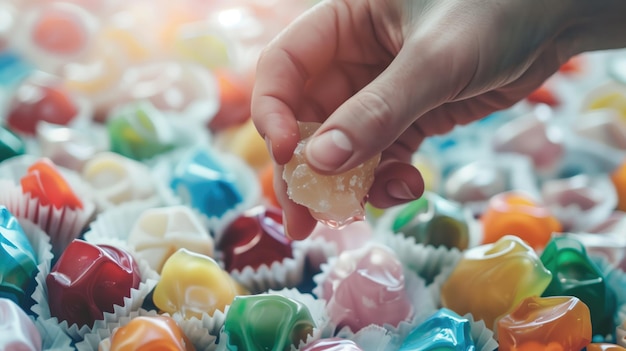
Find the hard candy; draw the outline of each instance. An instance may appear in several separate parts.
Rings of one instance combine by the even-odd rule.
[[[174,319],[168,316],[160,316],[141,316],[133,318],[127,324],[115,329],[110,337],[100,342],[99,349],[111,351],[134,351],[167,350],[195,351],[195,348],[189,339]]]

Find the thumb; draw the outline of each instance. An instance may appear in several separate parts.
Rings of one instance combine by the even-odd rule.
[[[433,67],[442,67],[441,63],[430,64],[428,55],[421,56],[407,51],[400,50],[399,54],[382,73],[339,107],[322,125],[307,144],[306,157],[310,165],[319,172],[330,174],[343,172],[357,166],[392,145],[412,124],[416,118],[442,102],[445,92],[440,77],[441,71],[433,70]],[[422,136],[419,130],[411,127],[408,137],[418,139]],[[408,141],[408,148],[413,149],[418,145]],[[403,136],[403,140],[408,138]]]

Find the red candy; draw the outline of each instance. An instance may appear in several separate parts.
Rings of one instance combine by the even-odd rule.
[[[255,269],[263,265],[269,266],[274,262],[279,262],[286,258],[292,258],[293,254],[290,240],[284,234],[284,229],[282,221],[282,212],[275,208],[258,206],[247,211],[228,226],[219,241],[218,248],[222,252],[226,271],[241,270],[248,265]]]
[[[91,326],[95,321],[103,318],[105,312],[114,312],[114,305],[124,305],[124,297],[129,297],[131,289],[137,289],[141,280],[139,270],[135,260],[127,251],[108,245],[94,245],[81,240],[74,240],[63,253],[46,279],[51,316],[67,321],[70,325],[74,324]]]
[[[15,131],[31,135],[36,134],[36,127],[40,120],[59,125],[66,125],[72,121],[78,114],[78,108],[73,100],[72,96],[64,89],[60,85],[52,84],[48,82],[25,82],[18,90],[16,96],[11,103],[11,107],[8,113],[7,120],[8,127]]]
[[[20,179],[23,194],[30,194],[32,198],[37,198],[42,206],[51,205],[58,209],[65,207],[75,210],[76,208],[82,209],[83,205],[81,201],[75,194],[67,182],[50,161],[45,158],[36,162],[29,167],[26,175]]]
[[[560,100],[556,97],[552,90],[545,85],[543,85],[537,89],[530,94],[527,98],[528,101],[535,104],[542,103],[546,104],[553,107],[558,106],[561,104]]]

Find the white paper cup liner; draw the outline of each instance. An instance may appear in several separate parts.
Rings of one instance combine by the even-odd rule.
[[[78,237],[91,219],[95,211],[95,204],[87,200],[83,202],[83,209],[74,210],[67,208],[58,209],[50,205],[41,206],[39,200],[31,198],[30,194],[23,194],[20,186],[15,185],[10,181],[4,180],[0,180],[0,203],[4,204],[15,216],[27,219],[36,224],[46,232],[51,237],[52,251],[57,258],[72,240]]]
[[[69,335],[66,334],[56,321],[52,320],[44,320],[40,318],[35,320],[35,325],[41,336],[42,340],[42,349],[48,351],[73,351],[76,349],[71,346],[72,340]]]
[[[35,253],[37,261],[37,267],[38,273],[41,272],[48,274],[50,270],[53,257],[52,250],[51,252],[52,247],[50,243],[50,239],[43,230],[33,223],[26,219],[18,218],[18,220],[25,234]],[[37,284],[36,278],[34,283]]]
[[[354,333],[348,330],[342,330],[337,333],[336,336],[342,338],[354,341],[363,351],[390,351],[397,350],[394,340],[394,337],[390,331],[379,325],[370,325]]]
[[[298,247],[305,252],[306,258],[314,269],[320,269],[321,265],[328,262],[331,257],[335,257],[340,253],[336,243],[330,242],[322,238],[309,238],[301,241],[294,241],[293,245]]]
[[[116,328],[127,325],[133,319],[140,316],[156,316],[161,315],[154,311],[149,311],[142,308],[137,311],[133,311],[127,316],[122,317],[117,321],[113,323],[109,323],[103,328],[96,329],[84,336],[84,339],[76,344],[76,350],[81,351],[98,351],[101,341],[110,337]],[[183,332],[190,340],[196,350],[212,350],[216,348],[216,336],[210,335],[209,330],[203,327],[201,321],[195,320],[177,320],[173,317],[178,324]],[[109,349],[103,346],[103,350],[108,351]],[[167,314],[160,314],[166,316],[170,316]]]
[[[327,329],[328,320],[324,309],[325,303],[324,301],[320,300],[309,294],[299,292],[297,289],[282,289],[280,290],[270,290],[266,293],[272,294],[281,295],[304,304],[308,309],[315,325],[315,327],[312,332],[305,341],[301,341],[299,345],[291,345],[290,351],[294,351],[297,350],[307,344],[324,337],[324,333]],[[228,350],[228,335],[222,328],[216,350],[220,351],[224,351]]]
[[[225,228],[233,221],[245,211],[261,203],[261,190],[259,182],[254,170],[238,157],[225,153],[220,152],[206,145],[207,150],[215,155],[220,165],[227,171],[231,172],[236,176],[235,185],[242,197],[242,201],[218,217],[210,217],[205,214],[201,213],[198,209],[194,209],[203,219],[206,225],[214,234],[217,242],[219,237]],[[181,152],[161,158],[155,165],[153,174],[156,180],[157,191],[162,200],[165,205],[186,205],[183,200],[169,185],[174,170],[179,161],[186,156],[191,151],[185,150],[185,152]]]
[[[468,320],[470,324],[470,333],[476,349],[476,351],[493,351],[499,348],[498,342],[495,339],[494,332],[487,328],[483,320],[476,321],[471,313],[469,313],[462,316]]]
[[[84,235],[85,240],[92,243],[100,243],[104,240],[114,238],[126,242],[131,231],[135,223],[142,213],[153,207],[146,203],[129,203],[116,207],[112,208],[99,214],[94,221],[90,223],[89,231]]]
[[[229,272],[232,278],[238,282],[252,293],[259,293],[274,289],[291,288],[296,286],[302,281],[304,273],[305,253],[300,246],[293,245],[293,258],[285,258],[281,261],[275,261],[270,265],[264,264],[255,269],[249,265],[240,270],[234,270]]]
[[[104,312],[103,320],[98,320],[91,326],[86,325],[80,326],[76,324],[69,325],[67,321],[61,321],[56,317],[51,316],[48,299],[46,280],[47,275],[40,271],[36,277],[37,286],[32,296],[36,303],[32,309],[37,317],[45,321],[51,320],[58,324],[75,342],[81,341],[85,335],[96,329],[100,329],[105,328],[108,323],[116,323],[121,317],[128,316],[132,311],[136,311],[140,309],[146,296],[152,291],[158,280],[158,274],[152,270],[146,261],[136,259],[142,279],[138,289],[131,289],[129,297],[125,297],[123,306],[113,305],[114,312]],[[110,244],[117,243],[123,245],[123,242],[112,240]],[[133,251],[129,250],[130,254],[136,257]]]
[[[217,349],[217,344],[221,329],[224,323],[226,313],[216,309],[212,315],[204,313],[201,318],[191,317],[193,318],[186,318],[180,313],[175,313],[172,317],[181,327],[183,331],[189,338],[196,348],[196,350],[213,350]],[[228,311],[228,306],[226,306],[225,311]]]

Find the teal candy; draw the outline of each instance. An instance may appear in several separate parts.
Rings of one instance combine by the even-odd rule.
[[[406,338],[398,351],[474,351],[476,348],[470,334],[471,327],[469,321],[448,309],[442,308],[414,329]]]
[[[229,210],[233,208],[241,202],[243,198],[235,183],[236,179],[236,175],[223,167],[209,150],[197,150],[181,161],[176,168],[170,184],[171,188],[181,196],[192,207],[209,217],[219,217]]]
[[[0,162],[12,157],[25,154],[25,144],[23,140],[18,136],[9,130],[3,127],[0,127]]]
[[[278,351],[289,350],[292,345],[298,345],[301,340],[306,340],[307,336],[312,333],[315,324],[307,307],[302,303],[280,295],[268,294],[258,294],[260,295],[240,296],[236,297],[228,310],[223,328],[228,337],[228,349],[240,351]]]
[[[171,124],[151,103],[145,101],[137,103],[126,105],[115,113],[107,122],[107,129],[112,151],[135,160],[142,160],[151,158],[167,151],[172,150],[175,146],[175,140]]]
[[[591,313],[593,335],[606,335],[614,332],[613,313],[616,308],[616,298],[614,293],[607,285],[606,279],[598,267],[588,256],[584,246],[581,242],[573,238],[560,236],[552,238],[541,255],[541,260],[546,268],[551,271],[553,277],[551,282],[544,292],[542,296],[573,296],[578,298],[588,306]]]
[[[422,197],[406,205],[397,215],[392,226],[392,230],[397,233],[401,233],[406,236],[415,238],[416,242],[426,245],[441,246],[463,250],[467,248],[469,244],[469,228],[465,215],[463,207],[434,193],[426,192]]]
[[[0,263],[0,297],[10,299],[22,307],[26,302],[27,295],[34,284],[34,277],[37,272],[37,261],[35,253],[22,228],[17,220],[9,211],[6,207],[0,205]]]

